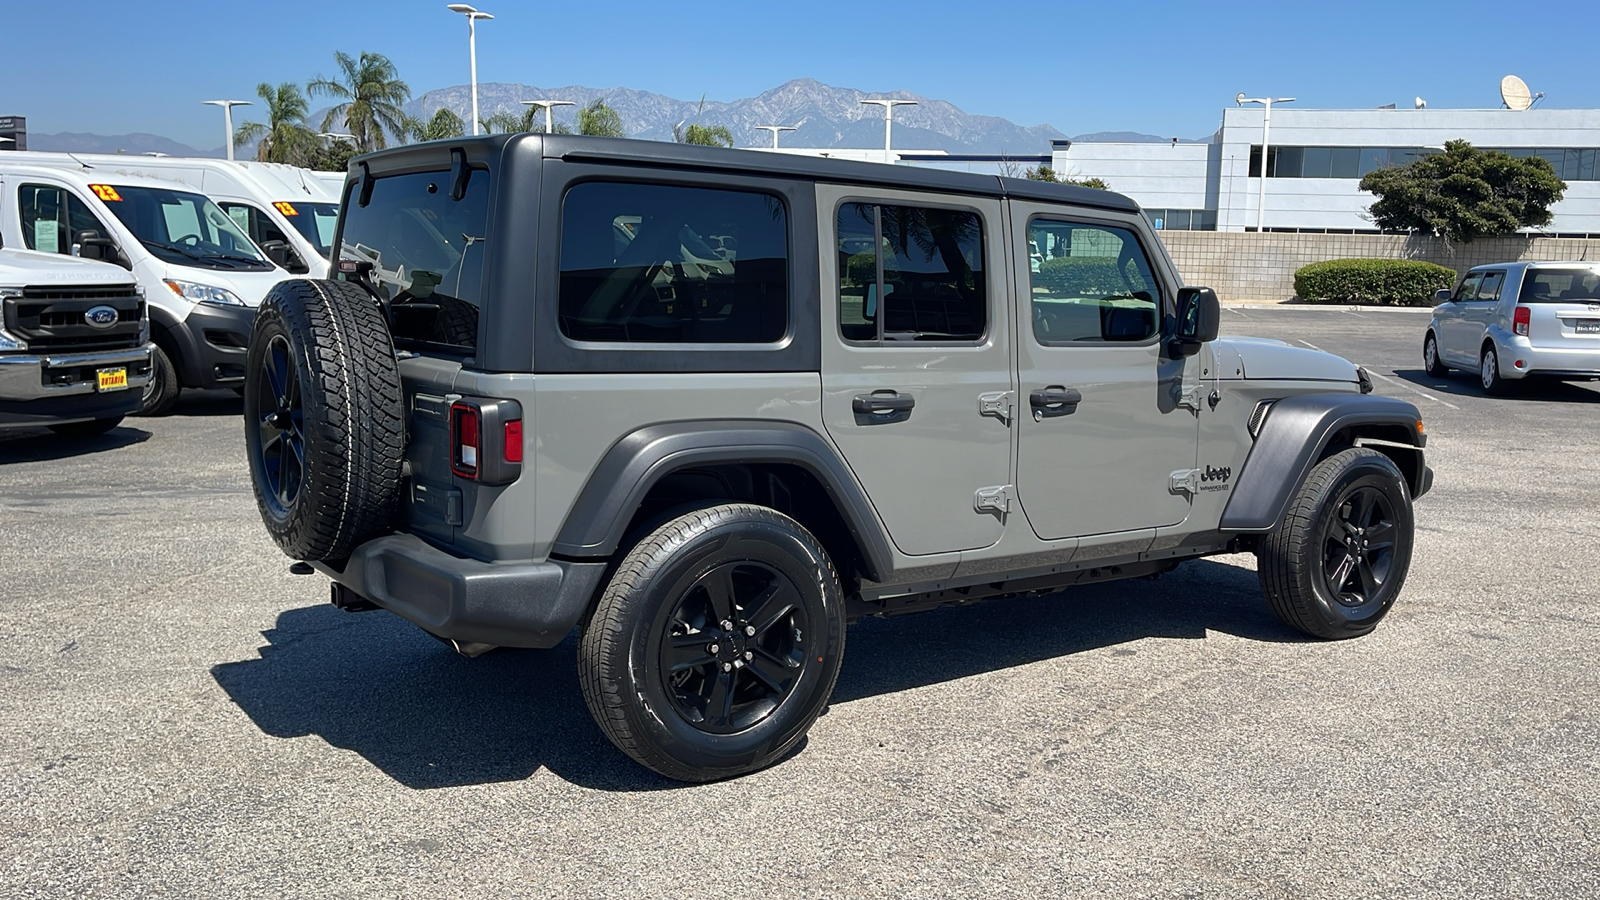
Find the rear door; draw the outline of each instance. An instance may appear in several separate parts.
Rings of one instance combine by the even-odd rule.
[[[912,192],[817,186],[823,292],[822,377],[824,423],[902,553],[913,556],[986,547],[1000,539],[1011,486],[1011,353],[1001,203],[995,198],[956,198]]]
[[[1172,490],[1173,475],[1196,467],[1198,425],[1196,409],[1181,402],[1186,384],[1198,384],[1200,356],[1174,360],[1162,356],[1161,325],[1171,308],[1175,286],[1163,283],[1133,222],[1063,212],[1057,208],[1012,201],[1011,218],[1016,246],[1038,248],[1038,259],[1017,258],[1019,401],[1018,487],[1022,505],[1038,536],[1047,540],[1133,531],[1177,524],[1189,516],[1189,495]]]
[[[1530,269],[1525,275],[1518,302],[1529,309],[1529,342],[1536,349],[1577,350],[1600,350],[1600,270],[1573,267],[1557,269]]]

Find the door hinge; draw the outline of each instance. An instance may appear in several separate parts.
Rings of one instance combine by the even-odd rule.
[[[1205,388],[1202,384],[1179,388],[1176,400],[1177,405],[1198,412],[1202,409],[1202,399]]]
[[[1011,421],[1013,410],[1013,401],[1014,393],[1010,391],[985,392],[978,396],[980,416],[994,416],[1007,423]]]
[[[1186,494],[1192,498],[1198,494],[1202,469],[1184,469],[1172,472],[1170,478],[1169,491],[1174,494]]]
[[[1009,512],[1012,485],[979,488],[975,493],[974,502],[975,511],[981,513],[997,513],[1003,516]]]

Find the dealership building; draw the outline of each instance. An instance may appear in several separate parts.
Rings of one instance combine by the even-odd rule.
[[[1568,186],[1563,199],[1552,207],[1553,222],[1538,233],[1557,236],[1600,237],[1600,110],[1554,109],[1304,109],[1278,104],[1272,108],[1265,180],[1264,231],[1325,233],[1378,233],[1367,211],[1375,197],[1358,189],[1361,176],[1377,168],[1405,164],[1425,154],[1440,152],[1446,141],[1462,139],[1481,149],[1500,149],[1515,155],[1545,157]],[[1221,127],[1210,143],[1097,143],[1062,140],[1053,142],[1050,165],[1059,174],[1076,178],[1098,177],[1139,203],[1159,228],[1182,230],[1256,231],[1261,193],[1263,111],[1258,105],[1225,109]]]

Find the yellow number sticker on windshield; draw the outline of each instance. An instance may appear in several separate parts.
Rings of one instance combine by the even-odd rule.
[[[112,202],[120,202],[122,198],[112,186],[101,184],[91,184],[90,187],[97,197],[103,201]]]
[[[291,203],[279,201],[273,203],[274,207],[285,216],[297,216],[298,212]]]

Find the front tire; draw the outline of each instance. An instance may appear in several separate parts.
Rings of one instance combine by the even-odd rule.
[[[134,415],[149,417],[167,415],[177,403],[182,391],[176,368],[170,356],[158,345],[151,345],[151,373],[149,382],[144,391],[140,408]]]
[[[1319,462],[1294,498],[1280,527],[1266,538],[1257,552],[1259,578],[1272,611],[1281,622],[1306,634],[1328,640],[1352,638],[1370,633],[1389,611],[1403,584],[1411,560],[1414,525],[1410,495],[1403,475],[1389,457],[1369,448],[1350,448]]]
[[[584,631],[577,655],[583,699],[600,728],[619,749],[641,764],[669,778],[699,783],[759,770],[779,760],[801,740],[829,700],[842,660],[845,631],[842,593],[832,563],[818,540],[792,518],[765,507],[732,503],[692,512],[661,525],[637,544],[622,561]]]
[[[1436,336],[1430,331],[1425,338],[1423,350],[1423,357],[1426,374],[1433,377],[1441,377],[1447,375],[1450,368],[1442,363],[1438,351]]]

